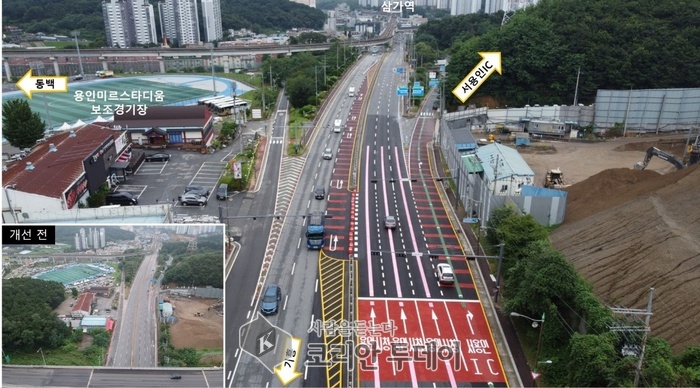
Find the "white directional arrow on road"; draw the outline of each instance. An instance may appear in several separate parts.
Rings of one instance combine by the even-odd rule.
[[[376,315],[373,309],[374,308],[371,308],[370,315],[370,325],[373,326],[374,326],[374,321],[376,317]]]
[[[439,326],[437,322],[438,318],[434,311],[435,310],[431,310],[432,316],[432,320],[433,318],[437,331],[439,337],[440,335],[440,330]]]
[[[473,314],[468,310],[466,317],[467,317],[468,322],[470,330],[472,335],[474,335],[474,331],[472,325]]]
[[[400,318],[403,322],[403,324],[404,332],[408,334],[407,329],[406,322],[407,318],[403,309],[401,309],[401,313]]]
[[[329,248],[330,251],[334,251],[337,249],[337,245],[338,239],[337,235],[331,235],[330,241],[331,241]]]

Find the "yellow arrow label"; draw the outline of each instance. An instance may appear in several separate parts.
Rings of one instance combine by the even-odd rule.
[[[31,68],[25,74],[16,84],[19,89],[23,91],[28,98],[32,100],[32,93],[61,92],[68,92],[68,76],[47,76],[33,77]]]
[[[501,63],[501,52],[480,52],[479,54],[483,59],[453,90],[452,93],[463,103],[478,89],[495,70],[500,74],[502,74]]]
[[[286,345],[283,362],[274,368],[274,372],[285,387],[303,373],[296,371],[297,364],[300,356],[301,340],[297,338],[292,338]]]

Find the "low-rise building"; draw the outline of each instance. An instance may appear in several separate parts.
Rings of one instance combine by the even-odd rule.
[[[133,144],[145,147],[163,147],[172,145],[195,144],[210,145],[214,138],[213,121],[213,116],[207,107],[203,105],[195,105],[191,106],[159,106],[149,107],[145,115],[134,115],[130,113],[124,113],[115,117],[112,127],[118,129],[125,129]]]
[[[90,293],[83,293],[78,296],[78,300],[74,305],[71,312],[71,316],[74,318],[81,318],[92,314],[92,306],[94,299],[94,294]]]

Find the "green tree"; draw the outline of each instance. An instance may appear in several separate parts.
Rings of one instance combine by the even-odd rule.
[[[608,332],[602,335],[583,335],[575,334],[570,341],[568,348],[568,367],[569,373],[567,386],[590,387],[595,387],[616,386],[615,373],[618,358],[614,343],[614,336]]]
[[[79,294],[78,290],[74,287],[72,288],[71,289],[71,293],[73,297],[73,298],[77,298],[78,294]]]
[[[5,137],[11,145],[20,148],[29,148],[35,145],[37,140],[44,136],[46,125],[41,119],[38,113],[32,111],[27,101],[20,99],[14,99],[8,101],[3,104],[2,111],[3,137]]]
[[[286,84],[286,88],[290,103],[295,107],[302,107],[314,99],[314,94],[315,92],[313,78],[309,79],[301,74],[288,80]]]

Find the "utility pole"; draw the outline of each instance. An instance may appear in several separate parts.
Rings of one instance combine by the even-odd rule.
[[[652,305],[654,293],[654,288],[650,288],[648,303],[646,309],[632,309],[621,307],[615,307],[610,310],[615,314],[625,315],[625,321],[623,322],[618,321],[618,324],[614,326],[610,326],[610,330],[621,332],[643,332],[641,343],[638,353],[637,352],[639,359],[636,367],[635,374],[634,386],[638,386],[644,359],[646,343],[650,329],[650,320],[652,313]],[[630,324],[627,322],[631,320],[629,316],[634,316],[634,322],[637,322],[637,317],[635,317],[640,315],[645,316],[644,326],[640,326],[637,324]],[[635,353],[633,352],[626,354],[625,351],[630,352],[631,349],[623,345],[623,355],[632,355]]]
[[[316,104],[318,107],[318,88],[317,71],[317,65],[314,66],[315,76],[315,98]]]
[[[212,77],[212,81],[214,96],[216,96],[217,95],[215,79],[213,53],[214,44],[213,43],[209,43],[210,53],[210,58]]]

